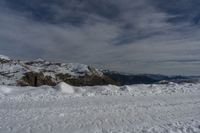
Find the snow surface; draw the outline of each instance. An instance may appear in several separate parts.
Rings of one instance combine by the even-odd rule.
[[[83,87],[75,87],[62,83],[59,84],[59,85],[53,88],[48,86],[32,87],[0,86],[0,133],[200,133],[200,84],[179,84],[157,85],[144,85],[122,86],[120,87],[111,85],[107,86]],[[75,91],[72,93],[63,93],[66,89]]]

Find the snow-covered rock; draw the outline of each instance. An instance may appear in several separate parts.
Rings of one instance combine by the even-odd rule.
[[[0,55],[0,59],[3,60],[11,61],[10,60],[10,58],[9,57],[4,55]]]
[[[54,87],[56,89],[62,92],[63,93],[67,94],[71,94],[75,93],[74,89],[71,85],[64,83],[66,82],[62,82],[60,83]]]
[[[34,60],[34,62],[39,62],[37,63],[41,62],[45,62],[45,60],[41,58],[37,58],[39,59]]]
[[[39,59],[32,61],[24,61],[12,60],[8,57],[1,55],[0,58],[1,63],[0,66],[0,85],[20,85],[22,86],[27,85],[32,86],[34,85],[29,82],[33,83],[34,77],[26,74],[33,73],[37,73],[33,75],[45,75],[41,77],[43,78],[37,77],[38,82],[38,86],[43,85],[51,85],[53,84],[48,84],[51,83],[56,84],[63,81],[73,85],[85,85],[94,85],[101,84],[105,81],[103,76],[104,76],[102,72],[98,70],[87,65],[75,63],[61,63],[49,62],[39,58]],[[88,79],[86,81],[84,77]],[[69,82],[72,80],[73,78],[73,82]],[[92,81],[94,81],[95,80],[94,84]],[[95,79],[92,78],[95,77]],[[32,79],[32,81],[29,80]]]

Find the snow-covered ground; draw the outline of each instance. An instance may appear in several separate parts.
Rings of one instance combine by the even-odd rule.
[[[177,84],[173,83],[164,85],[136,85],[119,87],[110,85],[108,86],[82,87],[74,87],[61,82],[60,84],[53,88],[48,86],[42,86],[37,88],[33,87],[24,87],[0,86],[0,133],[200,133],[200,84]]]

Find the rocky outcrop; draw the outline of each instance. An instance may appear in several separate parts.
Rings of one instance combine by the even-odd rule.
[[[27,72],[29,73],[25,73],[25,74],[18,82],[17,81],[18,85],[23,86],[35,86],[48,85],[52,86],[56,85],[56,82],[52,80],[52,77],[48,76],[43,76],[45,75],[41,72],[39,73],[33,72]]]
[[[2,55],[0,55],[0,64],[9,63],[11,61],[9,57]]]
[[[89,86],[102,85],[106,85],[110,84],[119,85],[118,83],[106,76],[91,75],[83,76],[76,78],[78,77],[72,77],[71,75],[67,74],[63,74],[61,73],[56,75],[56,80],[54,79],[50,76],[44,76],[44,75],[41,71],[40,73],[32,72],[27,72],[29,73],[25,73],[25,74],[21,79],[17,81],[18,85],[23,86],[37,86],[46,85],[53,86],[60,82],[64,82],[74,86]]]
[[[60,80],[65,82],[71,85],[76,86],[87,86],[102,85],[109,85],[107,84],[119,85],[119,84],[110,78],[104,75],[103,76],[99,76],[94,74],[95,75],[89,75],[83,76],[76,78],[71,77],[67,74],[58,74],[57,76]]]

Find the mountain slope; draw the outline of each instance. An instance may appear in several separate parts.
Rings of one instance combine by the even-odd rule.
[[[56,63],[45,61],[41,59],[33,60],[35,61],[19,61],[13,60],[6,58],[0,58],[0,84],[11,85],[31,86],[50,85],[55,85],[60,82],[63,81],[72,85],[78,86],[89,85],[97,85],[112,84],[116,84],[113,80],[106,76],[100,71],[96,69],[86,65],[74,63],[67,63],[69,64],[61,63]]]

